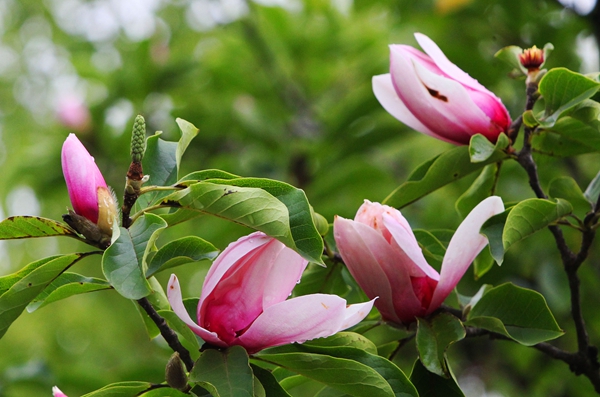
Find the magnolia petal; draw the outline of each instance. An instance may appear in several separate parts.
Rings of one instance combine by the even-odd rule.
[[[427,312],[430,313],[440,306],[446,298],[458,283],[474,259],[485,246],[488,242],[487,238],[479,232],[483,223],[491,217],[504,211],[504,206],[501,198],[496,196],[492,196],[485,199],[474,208],[460,225],[453,236],[443,259],[439,282],[435,291],[429,308]]]
[[[382,75],[374,76],[372,79],[372,86],[374,94],[384,109],[394,117],[411,128],[417,131],[441,140],[451,143],[457,143],[434,132],[427,127],[416,118],[406,106],[399,97],[394,88],[390,74],[384,74]]]
[[[408,224],[399,223],[395,218],[388,214],[383,213],[383,220],[384,224],[391,234],[398,246],[425,275],[434,280],[439,280],[439,275],[436,270],[431,267],[427,262],[412,230]],[[411,274],[412,277],[423,277],[419,274]],[[400,216],[400,212],[396,210]]]
[[[234,340],[238,332],[247,328],[266,307],[287,299],[300,277],[308,262],[295,252],[276,239],[269,237],[269,242],[248,252],[235,263],[229,269],[221,278],[218,285],[203,300],[199,309],[199,325],[205,327],[218,334],[220,339],[228,343]],[[220,254],[226,256],[228,252]]]
[[[200,306],[205,298],[215,287],[220,281],[224,274],[243,257],[253,250],[270,242],[271,238],[260,232],[256,232],[244,237],[243,237],[232,243],[225,249],[213,263],[206,277],[204,282],[200,299]]]
[[[355,304],[348,305],[346,308],[344,321],[340,327],[339,331],[349,328],[357,324],[361,321],[368,315],[372,308],[374,303],[377,298],[375,298],[367,302]]]
[[[421,314],[422,309],[419,301],[413,291],[409,270],[413,265],[405,254],[399,250],[394,250],[382,236],[379,232],[364,224],[354,221],[345,219],[338,216],[334,221],[334,235],[338,249],[347,267],[355,279],[370,299],[379,297],[375,304],[384,319],[397,323],[404,322],[416,315]]]
[[[418,86],[423,89],[421,101],[426,103],[427,107],[411,109],[412,103],[408,103],[409,99],[403,99],[408,105],[409,109],[431,129],[451,139],[467,144],[471,136],[477,133],[489,133],[492,128],[495,132],[496,127],[491,123],[491,119],[480,109],[470,96],[466,88],[458,82],[431,72],[426,67],[414,62],[413,67],[418,80]],[[409,100],[414,101],[414,96]]]
[[[54,397],[69,397],[61,391],[57,386],[53,386],[52,390],[53,396]]]
[[[246,348],[250,354],[265,348],[296,342],[300,343],[313,339],[332,335],[343,329],[347,324],[354,325],[368,314],[372,306],[372,300],[356,308],[346,309],[346,300],[335,295],[319,294],[312,294],[291,299],[271,306],[262,313],[243,335],[239,337],[236,343]]]
[[[211,344],[224,347],[227,345],[218,338],[217,334],[209,331],[201,327],[192,320],[184,306],[180,286],[177,278],[175,274],[172,274],[168,283],[167,290],[167,297],[173,311],[191,330],[205,341]]]
[[[449,60],[435,42],[425,35],[420,33],[415,33],[414,36],[421,47],[440,69],[445,74],[452,79],[457,81],[466,86],[473,88],[474,90],[487,92],[488,90],[475,79],[461,69]]]

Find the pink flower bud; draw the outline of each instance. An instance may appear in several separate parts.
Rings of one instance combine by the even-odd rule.
[[[112,232],[112,223],[117,211],[114,199],[106,184],[104,179],[93,158],[74,134],[70,134],[63,144],[61,157],[63,172],[72,206],[76,214],[84,217],[96,225],[106,234],[110,236]]]
[[[487,238],[479,233],[482,224],[490,217],[503,211],[504,207],[500,197],[492,196],[483,201],[473,209],[456,231],[449,244],[439,273],[428,264],[408,223],[398,210],[384,205],[367,201],[360,207],[354,220],[345,219],[338,216],[334,222],[334,235],[338,249],[350,272],[369,298],[380,297],[375,303],[384,320],[396,323],[410,323],[417,317],[428,315],[438,308],[458,283],[475,257],[487,244]]]
[[[53,397],[69,397],[61,391],[57,386],[52,387]]]
[[[426,36],[416,32],[415,37],[427,55],[412,47],[405,45],[390,45],[390,73],[373,77],[373,91],[382,106],[393,116],[415,130],[453,144],[468,144],[472,135],[481,134],[487,137],[491,142],[495,142],[500,133],[507,131],[511,123],[510,116],[500,99],[448,60],[436,44]]]
[[[277,240],[257,231],[229,245],[214,262],[205,279],[197,311],[197,322],[192,321],[184,306],[177,276],[172,275],[168,285],[168,298],[174,312],[199,336],[208,343],[223,347],[238,345],[253,353],[268,347],[330,336],[361,321],[371,310],[374,301],[348,306],[345,300],[335,295],[313,294],[287,299],[307,265],[307,261],[298,254]]]

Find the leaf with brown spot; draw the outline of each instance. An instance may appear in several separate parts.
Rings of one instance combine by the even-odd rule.
[[[51,219],[32,216],[12,216],[0,222],[0,239],[14,239],[31,238],[55,236],[65,236],[76,237],[75,232],[66,225]]]

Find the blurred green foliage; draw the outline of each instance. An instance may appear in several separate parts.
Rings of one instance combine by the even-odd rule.
[[[388,43],[416,44],[412,34],[419,31],[433,38],[451,60],[501,97],[515,118],[524,106],[524,83],[507,78],[509,70],[492,56],[503,46],[555,45],[546,67],[562,66],[578,71],[599,60],[591,20],[550,0],[423,0],[282,0],[271,6],[243,0],[63,1],[34,1],[0,0],[0,194],[3,216],[26,214],[60,219],[69,203],[60,167],[60,147],[71,129],[57,116],[64,101],[72,97],[89,107],[91,121],[76,131],[118,194],[122,191],[128,160],[129,132],[136,113],[145,115],[150,133],[163,130],[166,139],[178,139],[177,116],[189,121],[201,130],[184,156],[181,175],[197,169],[218,168],[238,175],[276,178],[304,189],[313,207],[331,222],[335,214],[351,218],[363,200],[382,201],[418,165],[451,146],[411,131],[384,111],[371,92],[371,76],[388,72]],[[72,397],[121,380],[164,381],[164,369],[171,352],[160,338],[150,342],[135,307],[110,290],[70,298],[19,318],[0,342],[0,397],[47,396],[55,383]],[[469,338],[450,347],[448,352],[455,374],[468,396],[582,396],[594,393],[588,381],[572,374],[564,363],[549,359],[540,352],[509,342]],[[549,232],[541,232],[511,248],[501,268],[495,267],[478,281],[466,276],[458,290],[472,295],[482,283],[497,284],[507,280],[542,292],[566,334],[555,343],[568,351],[576,347],[569,315],[568,290]],[[455,229],[461,220],[453,205],[474,179],[475,175],[450,185],[402,210],[414,229]],[[88,248],[68,239],[52,239],[0,242],[0,275],[7,274],[41,257]],[[598,171],[598,153],[572,158],[537,157],[543,187],[556,176],[569,175],[579,182],[582,191]],[[248,230],[219,220],[203,217],[165,231],[158,243],[186,233],[204,237],[221,249]],[[600,282],[597,249],[581,270],[584,311],[592,342],[600,342],[600,312],[595,310]],[[531,197],[524,172],[510,161],[502,166],[499,193],[506,202]],[[197,296],[209,264],[205,261],[178,269],[187,296]],[[408,344],[396,355],[396,362],[409,374],[415,355],[414,343]],[[99,258],[91,257],[77,265],[77,272],[100,276]],[[314,385],[304,384],[290,391],[296,396],[314,394]],[[363,299],[356,289],[340,291],[353,301]],[[331,270],[351,283],[346,269]],[[347,287],[345,283],[327,286],[328,291]],[[578,235],[566,233],[570,243],[577,243]],[[389,351],[388,341],[381,341],[380,352]]]

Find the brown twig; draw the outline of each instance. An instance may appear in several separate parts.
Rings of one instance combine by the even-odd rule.
[[[181,359],[185,365],[188,372],[192,370],[194,363],[188,350],[182,346],[177,335],[167,324],[164,318],[158,314],[158,313],[147,298],[142,298],[137,301],[138,303],[144,310],[156,325],[158,328],[161,334],[172,350],[179,353]]]

